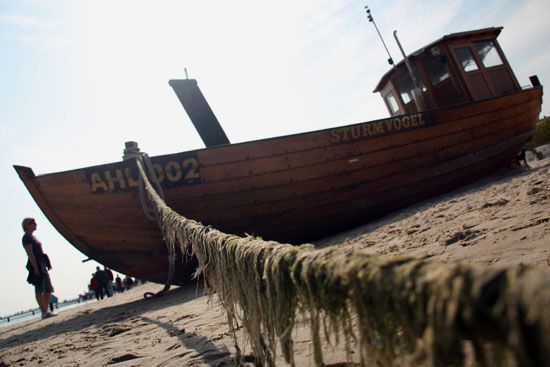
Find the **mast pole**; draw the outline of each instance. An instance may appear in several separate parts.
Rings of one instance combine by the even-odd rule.
[[[384,41],[371,13],[371,11],[368,6],[363,7],[365,8],[369,22],[372,22],[375,28],[384,47],[389,57],[387,61],[391,65],[395,68],[395,65],[392,57]]]

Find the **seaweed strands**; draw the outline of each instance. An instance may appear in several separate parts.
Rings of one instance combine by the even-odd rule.
[[[247,332],[255,356],[261,365],[275,365],[278,344],[285,360],[294,366],[292,333],[300,312],[308,313],[315,363],[323,366],[322,342],[342,339],[349,353],[352,343],[357,344],[361,365],[389,365],[408,364],[433,366],[452,365],[457,366],[472,361],[488,366],[537,366],[546,364],[550,359],[550,313],[546,310],[550,302],[550,274],[548,270],[525,266],[499,268],[460,264],[445,264],[434,261],[403,257],[375,257],[360,253],[344,253],[336,248],[317,250],[310,244],[295,246],[267,241],[254,237],[242,237],[226,234],[175,213],[161,200],[147,180],[139,162],[138,167],[144,179],[148,196],[159,214],[165,239],[169,248],[179,245],[184,253],[190,248],[204,270],[209,294],[216,290],[227,313],[229,324],[234,336],[238,360],[241,356],[235,333],[237,325],[242,324]]]

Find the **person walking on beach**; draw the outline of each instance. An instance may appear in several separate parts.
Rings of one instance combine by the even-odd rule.
[[[112,272],[109,268],[104,267],[103,271],[107,274],[109,280],[107,284],[107,293],[108,297],[109,297],[113,296],[114,292],[113,284],[114,278],[114,276]]]
[[[22,239],[22,243],[28,257],[27,268],[29,272],[28,282],[34,285],[36,298],[38,304],[42,314],[42,319],[51,317],[56,315],[48,311],[50,300],[50,296],[53,291],[53,287],[48,272],[48,268],[52,269],[48,257],[43,253],[42,245],[32,233],[37,229],[37,224],[34,218],[23,218],[22,227],[25,233]]]
[[[98,301],[104,297],[102,288],[100,286],[98,280],[97,282],[96,274],[94,273],[92,273],[92,277],[90,281],[89,288],[89,289],[93,291],[95,296]]]
[[[120,275],[117,274],[116,278],[115,279],[116,288],[117,292],[123,292],[124,290],[123,284],[122,282],[122,278],[121,280]]]
[[[58,307],[58,299],[53,293],[50,295],[49,306],[50,312],[54,312],[54,306],[57,307]]]
[[[124,288],[127,290],[131,289],[133,287],[134,283],[133,279],[127,275],[126,276],[123,281],[124,285]]]

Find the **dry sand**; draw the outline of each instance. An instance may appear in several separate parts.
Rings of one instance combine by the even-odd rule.
[[[68,310],[51,319],[31,321],[0,329],[0,366],[200,366],[234,366],[235,350],[222,307],[214,299],[209,303],[201,288],[196,284],[174,289],[164,298],[143,300],[143,292],[160,290],[162,286],[148,283],[114,297]],[[521,263],[545,267],[550,266],[550,158],[540,161],[531,161],[532,169],[504,170],[465,188],[404,210],[380,220],[317,242],[318,247],[340,246],[343,251],[361,250],[380,255],[407,255],[449,262],[461,261],[499,266]],[[296,361],[298,366],[314,365],[312,348],[307,330],[300,326],[296,333]],[[325,360],[329,366],[346,366],[342,345],[325,352]],[[244,355],[251,353],[242,330],[238,330],[239,340]]]

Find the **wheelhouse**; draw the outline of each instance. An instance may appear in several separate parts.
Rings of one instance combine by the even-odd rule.
[[[410,74],[404,59],[383,76],[374,91],[381,93],[391,116],[412,113],[417,111],[442,107],[510,94],[522,90],[497,40],[503,27],[495,27],[464,32],[449,34],[411,54],[408,58],[414,77]]]

